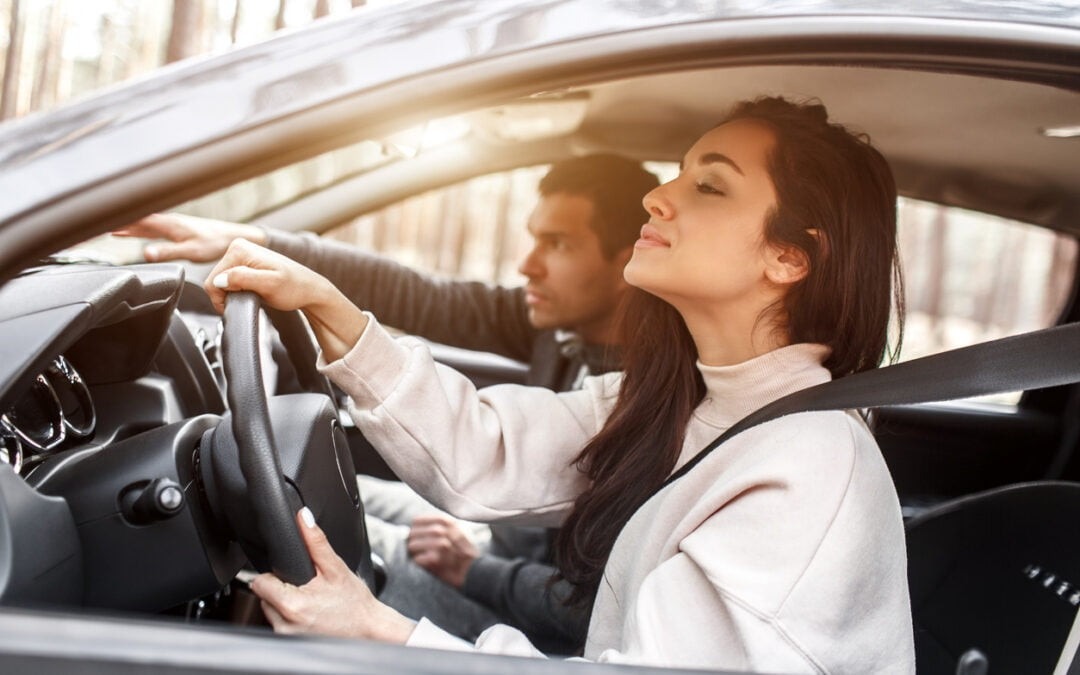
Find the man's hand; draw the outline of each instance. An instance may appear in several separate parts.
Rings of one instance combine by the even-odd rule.
[[[268,573],[261,574],[252,582],[251,589],[261,599],[264,612],[276,632],[289,634],[306,633],[374,639],[403,645],[416,627],[414,623],[376,599],[367,587],[332,549],[324,533],[316,524],[310,511],[304,507],[297,515],[298,526],[316,569],[316,576],[304,586],[293,586]]]
[[[266,245],[266,234],[260,227],[209,219],[175,213],[153,214],[127,226],[111,232],[114,236],[170,240],[150,244],[143,250],[146,261],[155,262],[182,259],[198,262],[210,262],[221,258],[233,240],[243,238],[261,245]]]
[[[416,563],[443,581],[459,589],[463,586],[468,569],[479,554],[478,549],[452,519],[441,515],[419,516],[414,519],[407,540],[407,550]]]

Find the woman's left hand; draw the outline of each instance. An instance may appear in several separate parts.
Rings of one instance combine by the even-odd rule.
[[[310,511],[305,508],[298,513],[297,522],[316,571],[315,578],[302,586],[293,586],[268,573],[261,574],[251,583],[251,589],[261,600],[262,607],[275,632],[290,634],[310,633],[346,637],[371,639],[400,644],[404,644],[416,626],[413,622],[377,600],[365,584],[332,549],[324,533],[315,523]]]

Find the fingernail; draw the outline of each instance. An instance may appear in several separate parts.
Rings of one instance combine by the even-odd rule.
[[[227,288],[229,284],[228,279],[228,272],[222,272],[215,276],[212,282],[214,286],[218,288],[223,289]]]
[[[144,256],[148,261],[152,261],[157,259],[159,255],[159,250],[157,246],[149,245],[144,248]]]
[[[300,516],[306,527],[311,528],[315,528],[315,519],[312,513],[309,508],[305,506],[300,511]]]

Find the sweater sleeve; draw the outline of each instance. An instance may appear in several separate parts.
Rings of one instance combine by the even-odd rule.
[[[373,318],[354,348],[340,360],[320,367],[350,398],[350,411],[356,423],[398,476],[431,502],[461,518],[486,522],[502,521],[556,526],[586,485],[587,478],[574,464],[577,455],[606,419],[617,395],[618,374],[589,378],[582,390],[560,394],[536,387],[500,385],[478,391],[466,377],[434,362],[425,344],[413,338],[393,339]]]
[[[435,279],[385,258],[343,243],[321,238],[309,233],[298,234],[267,229],[267,246],[301,263],[327,278],[356,305],[377,315],[385,324],[439,343],[470,349],[494,352],[521,361],[529,361],[537,331],[530,325],[523,289],[493,286],[481,283]]]

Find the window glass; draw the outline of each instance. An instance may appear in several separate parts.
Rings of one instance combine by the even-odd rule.
[[[1074,279],[1077,251],[1077,239],[1042,228],[969,211],[902,199],[900,205],[900,236],[906,283],[907,321],[904,349],[906,359],[1053,325],[1064,309]]]
[[[901,361],[1054,325],[1065,309],[1076,272],[1078,240],[1043,228],[984,214],[901,198],[899,208],[900,242],[906,285],[906,324]],[[1013,405],[1019,401],[1022,391],[976,399],[981,403]]]
[[[1077,239],[1042,228],[984,214],[903,198],[899,202],[899,237],[906,284],[906,322],[901,361],[954,348],[1053,325],[1064,309],[1076,270]],[[536,185],[548,167],[533,167],[483,177],[414,197],[325,233],[329,237],[384,253],[414,267],[439,275],[511,285],[522,283],[516,264],[527,248],[526,220],[536,198]],[[665,181],[677,174],[677,164],[648,162],[647,166]],[[984,402],[1014,404],[1020,393],[987,398]]]
[[[906,325],[901,361],[1052,325],[1064,310],[1076,271],[1077,239],[1042,228],[988,215],[902,198],[899,203],[899,237],[906,284]],[[323,235],[387,255],[401,262],[436,275],[510,285],[520,284],[517,264],[530,245],[525,223],[536,199],[536,185],[547,169],[546,165],[488,175],[413,197],[327,232]],[[280,205],[310,191],[433,146],[449,142],[467,131],[460,121],[450,118],[377,141],[364,141],[252,179],[177,207],[178,212],[243,222],[274,205]],[[117,263],[140,261],[143,242],[102,236],[71,252]],[[677,163],[649,162],[645,165],[666,182],[678,173]],[[986,399],[995,403],[1016,403],[1020,393]]]

